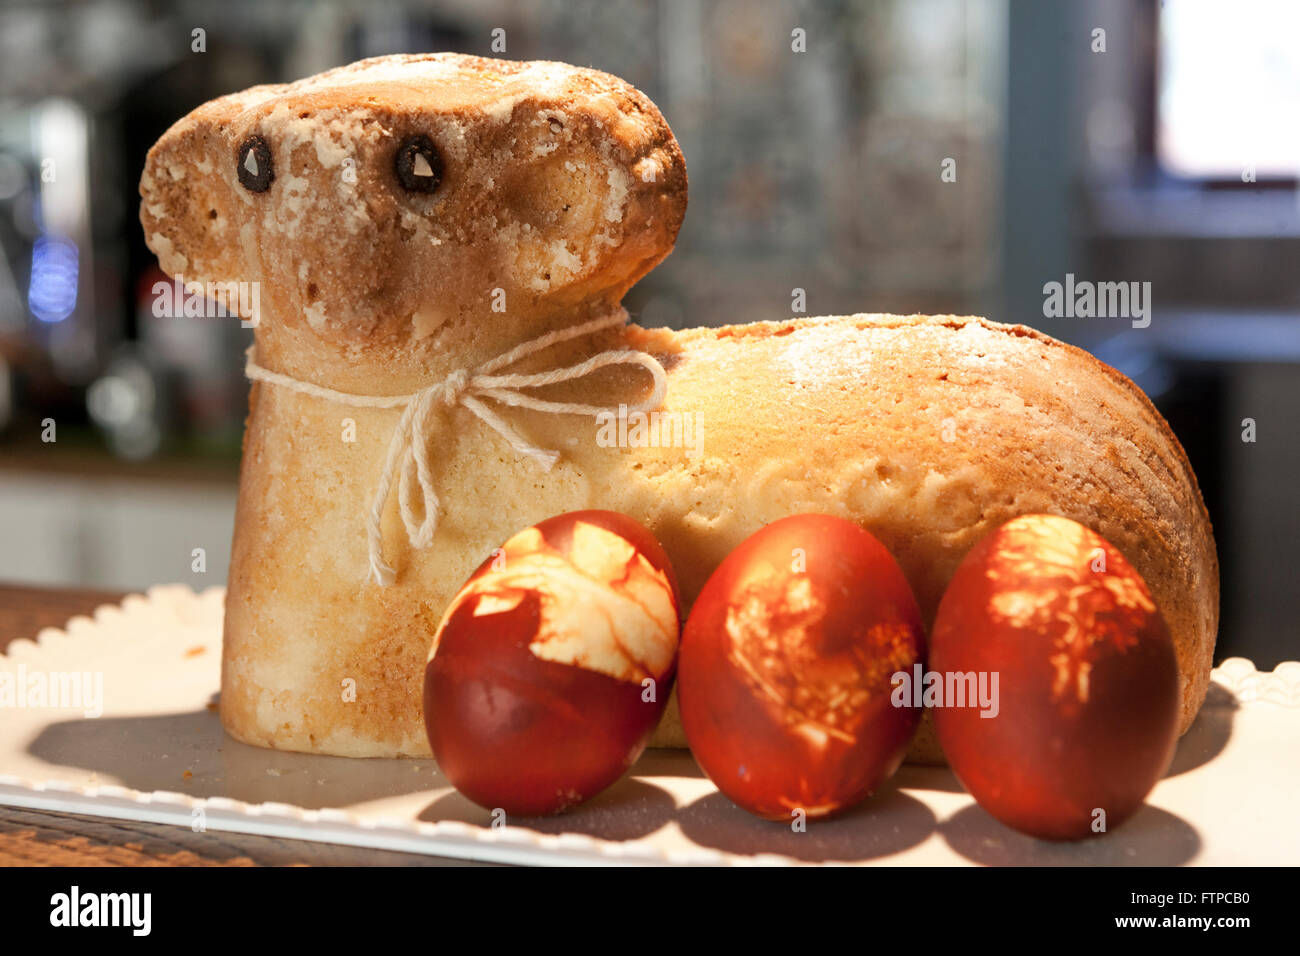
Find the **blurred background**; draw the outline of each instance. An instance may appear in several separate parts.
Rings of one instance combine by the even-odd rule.
[[[154,314],[152,284],[164,278],[142,242],[136,189],[146,150],[170,124],[207,99],[259,83],[290,80],[373,54],[446,50],[492,55],[493,30],[503,29],[508,59],[554,58],[618,73],[658,103],[682,144],[690,175],[690,208],[675,253],[632,291],[626,305],[641,325],[709,325],[790,317],[793,289],[805,289],[808,315],[872,311],[976,313],[1033,326],[1089,349],[1139,382],[1170,420],[1193,461],[1214,521],[1223,569],[1223,623],[1216,658],[1245,654],[1264,667],[1300,655],[1297,573],[1300,363],[1300,5],[1290,0],[1081,0],[839,0],[538,0],[86,1],[0,4],[0,581],[133,589],[164,581],[222,584],[227,568],[246,387],[240,371],[246,332],[237,321]],[[1045,283],[1077,280],[1151,283],[1151,321],[1045,316]]]

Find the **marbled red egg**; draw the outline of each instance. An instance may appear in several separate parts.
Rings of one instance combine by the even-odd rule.
[[[580,511],[553,517],[515,535],[476,571],[449,606],[435,636],[426,670],[423,711],[431,748],[442,771],[456,788],[480,806],[526,816],[557,813],[590,798],[614,782],[639,757],[664,710],[675,675],[680,623],[677,584],[667,556],[650,532],[628,516],[606,511]]]
[[[800,810],[809,818],[826,816],[858,803],[897,769],[920,716],[920,708],[891,702],[893,674],[910,671],[924,656],[923,632],[914,596],[894,558],[872,535],[846,519],[806,513],[777,521],[749,537],[722,562],[697,598],[683,634],[677,687],[684,730],[698,763],[726,797],[761,817],[788,822]]]
[[[1136,811],[1171,762],[1178,721],[1178,675],[1173,646],[1164,621],[1142,577],[1115,547],[1085,526],[1060,516],[1026,515],[1008,522],[981,541],[962,562],[942,598],[931,639],[930,671],[943,675],[997,675],[996,715],[982,717],[980,708],[946,706],[933,709],[937,734],[951,768],[981,806],[1006,825],[1042,839],[1080,839],[1115,827]]]

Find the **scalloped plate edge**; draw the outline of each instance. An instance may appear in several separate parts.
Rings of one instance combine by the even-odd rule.
[[[0,773],[0,805],[178,826],[193,827],[196,809],[202,811],[204,829],[515,865],[745,865],[798,862],[779,857],[741,858],[701,848],[687,852],[671,852],[631,843],[616,843],[578,834],[550,836],[507,825],[493,831],[454,821],[365,820],[341,809],[306,810],[285,804],[249,804],[222,797],[200,798],[162,791],[145,792],[111,785],[79,787],[55,781],[36,782]],[[1239,705],[1266,704],[1300,708],[1300,661],[1281,662],[1273,671],[1259,671],[1248,658],[1228,658],[1212,671],[1211,680],[1233,693]],[[75,637],[70,630],[83,631],[116,614],[131,615],[158,603],[201,605],[219,604],[224,588],[217,586],[198,592],[183,584],[154,585],[145,592],[126,595],[119,604],[100,604],[90,616],[76,616],[63,628],[43,628],[31,643],[38,649],[45,643]]]

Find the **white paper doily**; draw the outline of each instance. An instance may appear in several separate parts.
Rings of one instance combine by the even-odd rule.
[[[103,674],[102,716],[87,718],[83,709],[22,706],[0,708],[0,804],[489,861],[520,863],[882,863],[896,865],[973,864],[1295,864],[1300,862],[1300,820],[1291,804],[1300,789],[1300,662],[1259,673],[1247,659],[1229,659],[1215,670],[1209,698],[1191,731],[1181,740],[1173,766],[1135,817],[1105,836],[1077,844],[1044,843],[1008,830],[978,808],[947,769],[905,765],[885,789],[843,817],[810,823],[805,833],[752,817],[721,796],[684,751],[650,751],[627,776],[593,801],[559,818],[517,821],[492,829],[490,815],[453,791],[431,760],[358,760],[267,751],[225,737],[213,705],[219,687],[222,592],[166,585],[40,633],[35,641],[17,640],[0,659],[0,671],[55,686],[61,674]]]

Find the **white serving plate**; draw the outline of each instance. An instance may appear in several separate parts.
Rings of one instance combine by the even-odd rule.
[[[905,765],[883,791],[843,817],[810,823],[805,833],[753,818],[721,796],[684,751],[649,751],[626,777],[596,799],[562,817],[491,824],[491,816],[453,791],[432,760],[358,760],[267,751],[225,737],[213,705],[219,688],[222,592],[166,585],[40,633],[35,641],[15,640],[0,659],[0,672],[26,676],[78,672],[103,674],[103,715],[88,719],[80,709],[22,706],[0,708],[0,804],[476,860],[532,864],[833,863],[909,865],[962,864],[1300,864],[1300,819],[1292,803],[1300,788],[1300,663],[1289,662],[1266,674],[1238,657],[1215,668],[1209,700],[1181,744],[1173,766],[1136,817],[1107,835],[1078,844],[1047,844],[1006,829],[978,808],[947,769]]]

